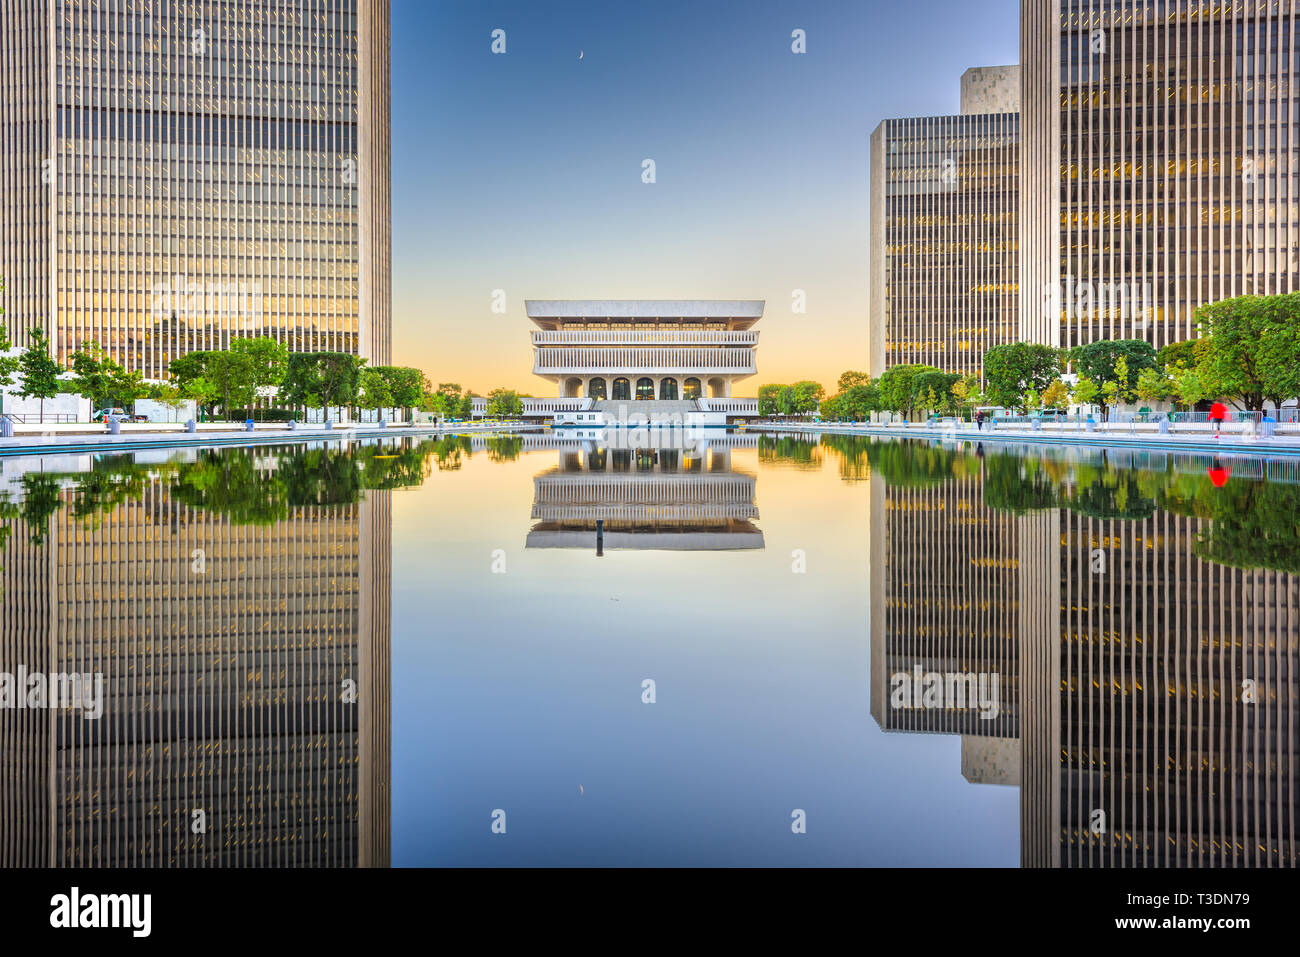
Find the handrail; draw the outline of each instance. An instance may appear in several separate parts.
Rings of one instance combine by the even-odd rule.
[[[81,421],[76,414],[68,413],[46,413],[43,417],[38,413],[30,413],[26,414],[20,413],[7,412],[2,414],[18,424],[67,424]]]
[[[714,343],[757,344],[758,331],[714,330],[607,330],[536,330],[531,333],[532,342],[539,345],[554,344],[602,344],[645,343]]]

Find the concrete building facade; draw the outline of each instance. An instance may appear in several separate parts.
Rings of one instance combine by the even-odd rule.
[[[1006,66],[970,69],[961,79],[962,114],[887,120],[878,125],[871,137],[871,174],[869,372],[876,378],[892,365],[920,363],[967,374],[982,375],[982,356],[992,346],[1015,341],[1019,327],[1018,248],[1018,67]]]
[[[212,0],[162,5],[133,0],[9,0],[0,6],[0,193],[0,274],[7,282],[0,299],[12,341],[25,347],[30,327],[45,327],[60,362],[85,341],[96,340],[129,369],[160,378],[172,359],[196,349],[223,349],[232,337],[266,334],[298,351],[340,350],[384,364],[390,359],[389,0]]]
[[[755,374],[758,333],[751,328],[763,316],[764,302],[760,300],[527,300],[525,311],[537,328],[532,333],[535,374],[554,383],[560,397],[581,397],[595,400],[672,401],[730,398],[734,384]]]
[[[100,487],[88,457],[76,457],[68,473],[36,471],[16,486],[32,497],[0,516],[0,673],[102,674],[102,715],[89,721],[81,710],[0,707],[0,735],[6,770],[0,777],[0,867],[389,866],[391,859],[391,492],[373,490],[354,503],[329,507],[294,506],[279,520],[262,524],[181,501],[169,468],[138,465],[110,477],[132,493],[88,522],[76,512]],[[261,457],[254,470],[268,476],[274,460]]]
[[[1198,305],[1238,295],[1284,293],[1300,289],[1300,155],[1295,133],[1300,120],[1300,99],[1295,88],[1297,9],[1291,4],[1259,0],[1217,5],[1176,0],[1027,0],[1021,4],[1022,103],[1021,112],[1020,269],[1022,338],[1067,348],[1103,339],[1141,338],[1157,348],[1196,336],[1194,313]]]

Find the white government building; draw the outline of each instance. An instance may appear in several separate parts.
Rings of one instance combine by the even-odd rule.
[[[531,333],[535,374],[554,383],[560,400],[534,400],[526,404],[526,414],[551,414],[558,424],[612,423],[630,412],[658,420],[679,414],[685,424],[715,425],[758,416],[757,398],[733,398],[734,384],[755,374],[758,333],[751,328],[763,316],[764,300],[526,300],[526,313],[536,327]]]

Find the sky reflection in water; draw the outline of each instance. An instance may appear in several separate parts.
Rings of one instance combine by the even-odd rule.
[[[145,813],[120,799],[195,777],[147,747],[127,748],[117,768],[94,766],[60,788],[53,813],[69,818],[51,847],[44,818],[0,816],[0,833],[18,835],[22,862],[65,863],[721,864],[1082,865],[1293,863],[1299,467],[1292,461],[1053,448],[703,433],[605,436],[570,433],[370,443],[3,460],[4,662],[32,657],[55,617],[55,662],[65,670],[106,670],[119,714],[94,723],[60,714],[82,743],[59,754],[70,765],[120,742],[130,714],[187,714],[170,747],[186,754],[221,736],[201,718],[218,701],[228,709],[226,769]],[[917,671],[996,676],[997,714],[970,707],[899,707],[899,687]],[[274,729],[272,762],[296,769],[265,792],[252,786],[254,728]],[[188,807],[210,807],[236,849],[183,839]],[[149,663],[131,636],[168,634],[199,656]],[[76,621],[104,605],[106,585],[118,612],[92,644]],[[50,579],[62,603],[46,612],[13,598]],[[333,689],[361,677],[361,702],[340,705]],[[39,741],[30,750],[30,791],[44,789]],[[35,735],[26,712],[0,710],[0,723]],[[192,570],[196,547],[211,555],[203,575]],[[791,833],[794,810],[806,812],[807,834]],[[495,809],[505,811],[506,834],[491,832]],[[655,681],[655,703],[643,703],[643,680]]]

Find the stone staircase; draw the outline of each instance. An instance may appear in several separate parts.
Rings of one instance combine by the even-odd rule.
[[[612,423],[624,418],[636,415],[649,417],[652,421],[666,418],[672,415],[681,415],[686,413],[699,411],[698,401],[693,400],[595,400],[592,405],[592,410],[605,413],[606,421]]]

